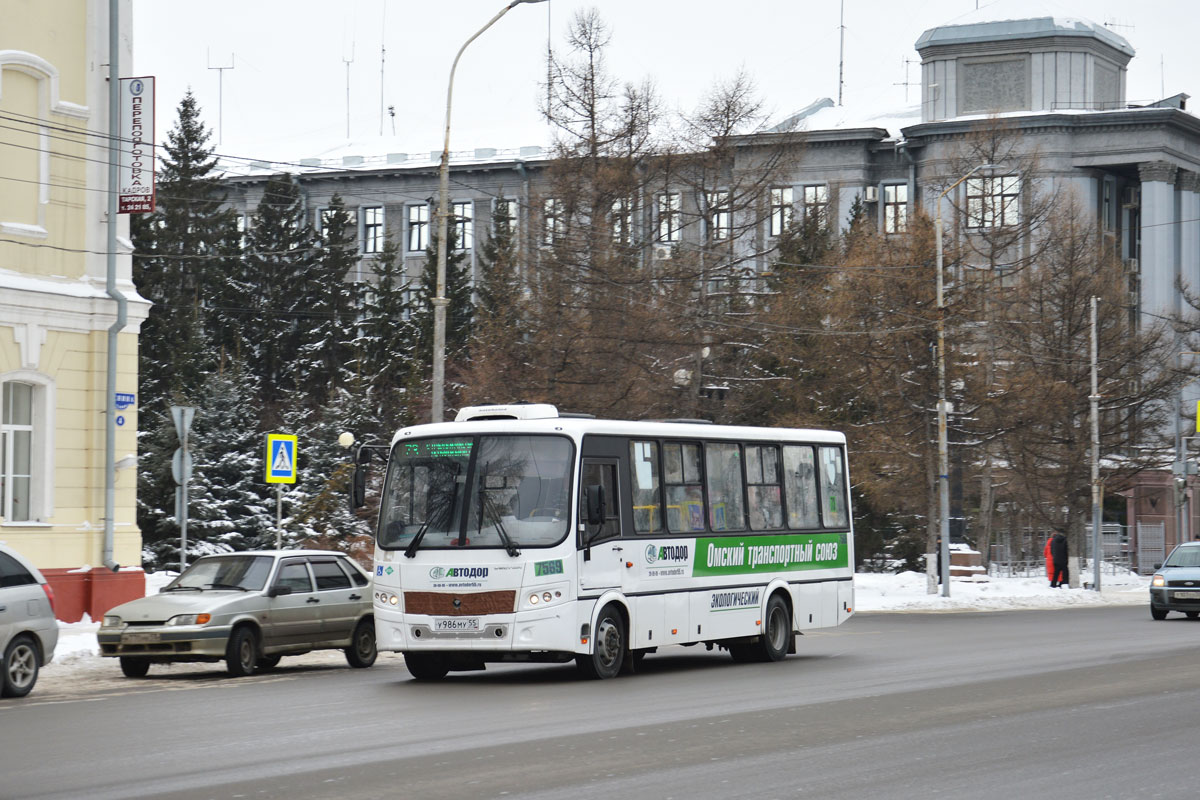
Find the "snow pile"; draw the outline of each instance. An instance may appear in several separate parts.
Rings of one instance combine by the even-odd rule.
[[[1110,605],[1134,605],[1149,602],[1149,578],[1130,573],[1116,575],[1102,574],[1100,593],[1088,589],[1052,588],[1044,577],[1031,578],[978,576],[951,580],[949,598],[928,594],[925,573],[904,572],[899,574],[881,573],[860,573],[855,576],[856,611],[989,611]],[[1089,581],[1092,577],[1089,571],[1082,579]]]

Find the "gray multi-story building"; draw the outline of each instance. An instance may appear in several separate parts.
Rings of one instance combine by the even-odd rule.
[[[742,228],[735,243],[750,270],[767,270],[772,242],[792,216],[823,215],[836,229],[844,226],[857,200],[880,232],[898,232],[918,208],[933,216],[940,196],[948,231],[1010,225],[1036,204],[1035,191],[1067,193],[1092,212],[1127,267],[1131,299],[1144,322],[1184,310],[1179,284],[1200,289],[1200,119],[1187,111],[1185,93],[1136,107],[1125,102],[1126,69],[1135,51],[1124,38],[1087,20],[1043,17],[1005,21],[979,13],[922,33],[916,43],[922,66],[920,106],[854,120],[828,100],[819,100],[770,129],[737,138],[731,172],[747,169],[764,147],[793,144],[798,150],[785,175],[766,189],[753,223]],[[364,280],[385,239],[397,241],[413,278],[419,274],[436,216],[438,153],[343,157],[341,164],[313,160],[290,166],[303,188],[315,225],[335,192],[356,211]],[[479,150],[452,154],[450,198],[459,241],[475,263],[477,244],[503,202],[531,256],[556,223],[554,201],[545,195],[550,152],[533,146],[514,151]],[[699,202],[683,189],[674,199],[644,198],[639,220],[648,262],[712,234],[712,226],[735,224],[694,212]],[[1177,515],[1171,474],[1146,475],[1131,495],[1129,523],[1161,524],[1166,548],[1200,530],[1195,512]],[[1010,163],[971,163],[969,142],[985,121],[1003,129],[1015,144],[1007,155],[1036,165],[1036,187]],[[269,175],[283,167],[265,163],[249,174],[229,179],[230,202],[251,215]],[[696,224],[663,225],[659,216],[677,211]],[[948,193],[946,188],[975,167],[986,167]],[[1194,409],[1200,392],[1189,391],[1181,406]],[[1004,258],[981,267],[1004,270]]]

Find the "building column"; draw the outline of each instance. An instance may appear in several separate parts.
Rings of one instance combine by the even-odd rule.
[[[1176,311],[1176,293],[1174,285],[1178,262],[1176,247],[1176,202],[1174,186],[1178,170],[1175,165],[1164,160],[1139,164],[1139,175],[1141,182],[1141,250],[1139,264],[1141,279],[1141,301],[1142,323],[1144,327],[1151,327]]]
[[[1177,177],[1177,186],[1180,198],[1179,228],[1180,232],[1180,256],[1179,260],[1182,279],[1190,292],[1200,294],[1200,173],[1180,170]]]

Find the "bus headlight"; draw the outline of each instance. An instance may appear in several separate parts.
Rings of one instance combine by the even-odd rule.
[[[557,584],[550,587],[539,587],[529,590],[529,594],[524,596],[522,606],[526,608],[549,605],[562,602],[566,596],[567,584]]]

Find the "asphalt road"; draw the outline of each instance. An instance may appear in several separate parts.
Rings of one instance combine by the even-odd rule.
[[[0,797],[5,798],[612,798],[852,797],[857,798],[1054,798],[1194,797],[1194,724],[1200,712],[1200,624],[1177,616],[1156,624],[1142,606],[1023,612],[859,615],[837,630],[803,636],[797,654],[778,664],[738,665],[721,652],[678,648],[648,657],[639,674],[605,682],[579,682],[569,666],[501,666],[452,676],[439,685],[411,682],[398,656],[385,653],[371,670],[350,670],[338,654],[316,654],[284,662],[273,672],[238,680],[226,678],[219,665],[157,669],[146,680],[127,680],[107,661],[69,681],[47,681],[24,701],[0,700]]]

